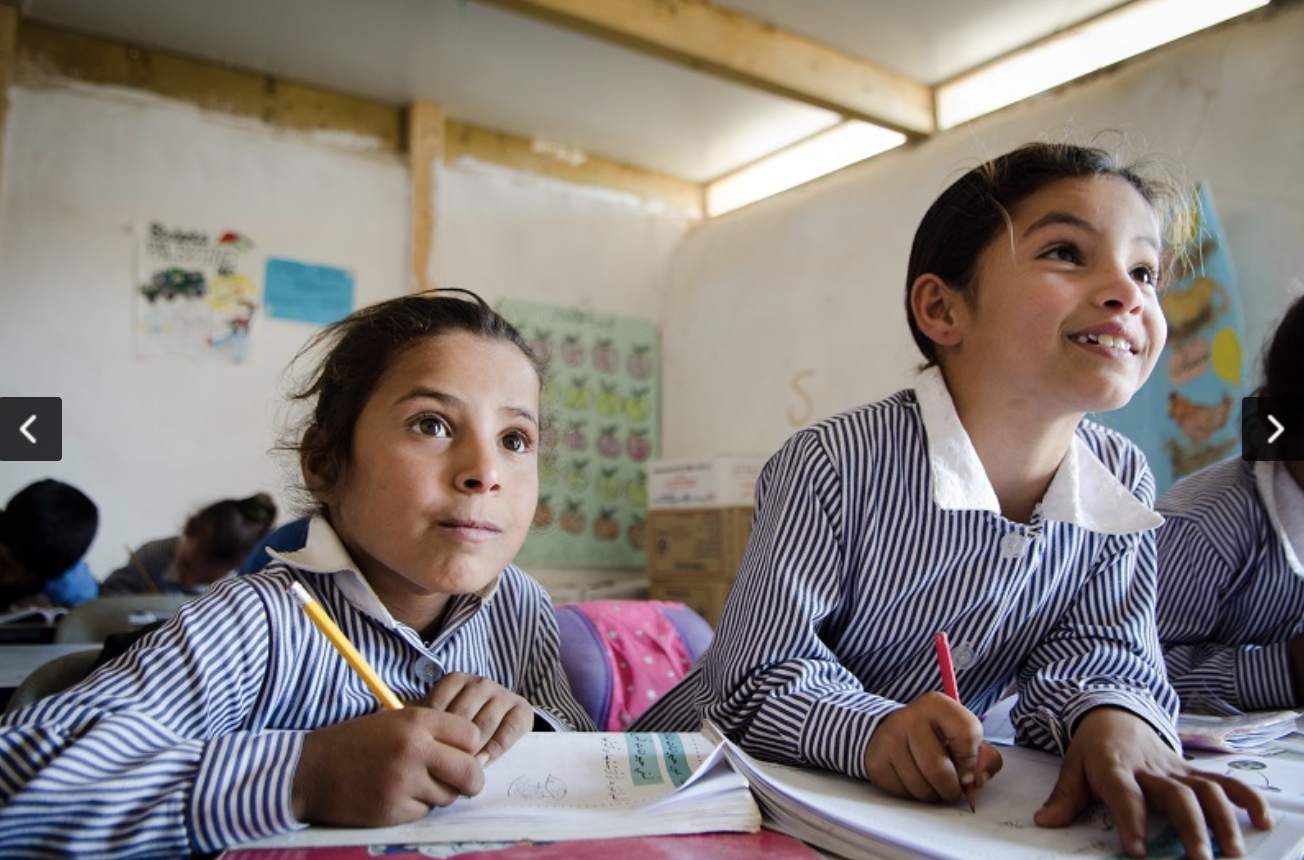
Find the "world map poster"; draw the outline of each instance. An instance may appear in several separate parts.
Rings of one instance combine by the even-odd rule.
[[[532,530],[515,563],[523,567],[636,569],[646,566],[644,543],[647,502],[647,466],[659,453],[659,342],[657,326],[649,321],[606,313],[506,299],[498,310],[513,323],[548,367],[542,402],[544,425],[540,448],[540,495]]]

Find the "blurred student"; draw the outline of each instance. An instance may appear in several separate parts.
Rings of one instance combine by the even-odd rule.
[[[1255,396],[1272,398],[1272,413],[1284,429],[1281,451],[1289,460],[1250,462],[1236,456],[1180,480],[1158,501],[1157,510],[1166,518],[1158,536],[1159,562],[1158,629],[1171,681],[1187,711],[1212,713],[1295,708],[1304,704],[1304,499],[1304,298],[1299,298],[1286,311],[1264,352],[1263,381]]]
[[[306,544],[311,517],[303,517],[286,523],[269,532],[247,555],[236,571],[237,575],[243,575],[260,571],[274,559],[269,551],[288,552],[302,548]]]
[[[267,536],[276,517],[276,507],[269,494],[259,493],[241,500],[229,499],[216,502],[200,510],[187,520],[180,535],[148,542],[130,553],[127,563],[109,575],[101,585],[101,595],[108,596],[153,593],[201,595],[212,584],[229,576],[259,542]]]
[[[0,513],[0,607],[7,611],[32,606],[56,606],[71,607],[98,597],[99,584],[84,560],[98,529],[98,509],[89,497],[73,486],[53,479],[45,479],[28,485],[13,496]]]
[[[542,368],[518,332],[475,294],[465,299],[441,291],[394,299],[356,311],[311,341],[326,354],[296,398],[312,408],[292,445],[317,508],[303,549],[277,555],[264,571],[220,582],[76,687],[0,717],[0,842],[6,855],[179,857],[207,853],[315,823],[364,828],[409,822],[481,790],[484,769],[531,729],[592,729],[591,721],[570,692],[560,661],[557,621],[544,588],[511,563],[528,534],[537,500]],[[387,711],[286,589],[297,583],[309,592],[405,706]]]
[[[1258,827],[1270,823],[1264,798],[1233,778],[1200,773],[1182,760],[1175,730],[1177,698],[1167,684],[1154,624],[1154,481],[1139,449],[1123,436],[1084,419],[1085,413],[1122,407],[1146,380],[1165,344],[1165,326],[1157,298],[1165,254],[1163,204],[1182,197],[1097,148],[1031,143],[970,171],[941,193],[917,229],[908,267],[906,302],[911,331],[928,364],[913,388],[799,431],[767,464],[758,483],[753,532],[714,641],[687,677],[632,724],[633,731],[692,729],[706,716],[758,757],[858,776],[894,795],[928,801],[957,799],[996,775],[1002,761],[977,719],[1015,682],[1021,697],[1011,716],[1020,741],[1064,756],[1058,784],[1033,818],[1040,827],[1066,826],[1098,800],[1110,809],[1125,853],[1145,856],[1148,811],[1167,815],[1191,858],[1210,860],[1210,831],[1227,855],[1244,851],[1232,804],[1246,806]],[[963,705],[943,694],[933,638],[941,630],[950,635]]]

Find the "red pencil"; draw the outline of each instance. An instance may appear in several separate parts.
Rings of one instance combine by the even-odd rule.
[[[961,702],[953,666],[952,657],[947,634],[943,631],[938,631],[933,638],[945,694],[957,702]],[[975,785],[971,783],[964,787],[966,799],[972,811],[976,811],[975,798]]]

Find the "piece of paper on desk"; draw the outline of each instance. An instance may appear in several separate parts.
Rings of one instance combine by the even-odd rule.
[[[461,799],[413,823],[387,828],[351,829],[316,826],[243,846],[248,848],[347,845],[379,845],[460,842],[548,841],[724,831],[757,831],[761,816],[745,779],[730,767],[720,748],[698,733],[644,734],[581,732],[529,733],[485,770],[485,787],[476,797]]]
[[[1203,770],[1235,777],[1259,790],[1273,808],[1304,814],[1304,756],[1279,749],[1265,751],[1222,753],[1191,751],[1186,755],[1192,765]]]
[[[1179,715],[1177,728],[1183,747],[1228,752],[1250,751],[1268,744],[1294,732],[1299,712],[1291,710],[1266,712],[1254,712],[1229,716],[1213,716],[1183,713]]]
[[[766,817],[765,825],[852,860],[969,860],[978,856],[1003,860],[1045,860],[1056,857],[1121,858],[1119,839],[1108,812],[1101,806],[1070,827],[1053,829],[1036,827],[1032,817],[1056,784],[1061,762],[1058,757],[1017,746],[1001,749],[1005,767],[978,793],[976,814],[963,803],[931,804],[891,797],[862,781],[840,775],[759,762],[725,740],[725,753],[748,778]],[[1264,860],[1298,860],[1304,848],[1304,817],[1277,812],[1273,831],[1256,831],[1242,815],[1247,856]],[[1151,858],[1181,857],[1183,853],[1170,828],[1156,821],[1150,833]],[[706,734],[713,740],[721,736],[708,724]]]

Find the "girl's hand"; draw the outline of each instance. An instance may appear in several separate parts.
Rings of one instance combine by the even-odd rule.
[[[1267,804],[1256,790],[1233,777],[1205,772],[1193,768],[1168,747],[1148,723],[1131,712],[1105,706],[1092,710],[1080,721],[1064,759],[1058,783],[1033,820],[1041,827],[1067,826],[1096,799],[1104,802],[1113,816],[1124,852],[1133,858],[1146,855],[1146,808],[1165,814],[1177,832],[1190,859],[1211,860],[1210,829],[1225,856],[1243,856],[1244,846],[1234,807],[1246,809],[1255,828],[1266,829],[1272,827]]]
[[[893,795],[929,801],[954,800],[962,796],[969,785],[979,788],[1003,767],[999,751],[983,740],[982,724],[975,715],[959,703],[939,692],[930,692],[919,697],[905,707],[885,717],[871,736],[865,755],[865,766],[868,777],[874,785]]]
[[[438,680],[427,694],[422,704],[432,709],[463,717],[473,722],[480,729],[480,740],[474,751],[483,766],[495,760],[533,728],[534,718],[533,708],[527,700],[493,681],[476,675],[455,672],[446,675]]]
[[[474,796],[483,786],[483,770],[476,757],[480,740],[478,728],[466,718],[419,707],[409,707],[396,711],[384,711],[311,731],[306,735],[292,785],[292,804],[295,817],[301,822],[360,827],[388,826],[420,819],[434,807],[449,806],[459,795]]]

